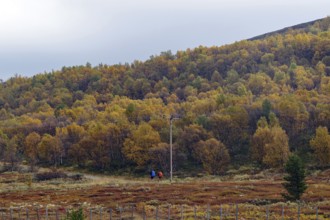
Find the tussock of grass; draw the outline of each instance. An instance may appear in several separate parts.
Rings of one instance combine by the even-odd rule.
[[[235,175],[233,178],[234,181],[238,181],[247,180],[251,179],[250,175],[246,174],[241,174],[243,175]]]

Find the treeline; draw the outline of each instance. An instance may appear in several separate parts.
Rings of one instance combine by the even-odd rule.
[[[172,116],[180,119],[173,120],[173,159],[176,170],[195,169],[201,168],[212,174],[222,174],[231,165],[253,164],[263,167],[282,167],[291,152],[295,152],[311,165],[327,166],[330,162],[330,137],[328,130],[330,123],[330,18],[326,18],[306,27],[268,36],[259,40],[242,41],[229,45],[208,48],[204,47],[179,51],[175,54],[164,52],[144,62],[136,61],[130,64],[108,66],[103,64],[93,67],[88,63],[84,66],[64,67],[59,71],[35,75],[29,78],[16,76],[0,84],[0,159],[12,170],[18,163],[25,162],[33,167],[37,165],[52,166],[76,166],[110,172],[120,169],[136,172],[146,170],[153,166],[169,171],[169,118]]]

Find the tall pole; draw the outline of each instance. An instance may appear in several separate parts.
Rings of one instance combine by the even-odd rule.
[[[169,118],[170,122],[170,181],[172,184],[173,176],[173,153],[172,138],[172,134],[173,120],[179,119],[179,117],[175,117],[172,115],[171,114]]]
[[[172,158],[172,119],[173,119],[171,115],[170,117],[170,181],[172,184],[173,173]]]

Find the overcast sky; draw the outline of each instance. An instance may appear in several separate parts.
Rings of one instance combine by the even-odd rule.
[[[105,64],[130,63],[135,60],[146,60],[152,55],[156,55],[163,51],[170,50],[174,53],[179,50],[183,50],[201,45],[205,46],[222,45],[245,39],[271,31],[325,17],[330,15],[330,0],[0,0],[0,79],[5,80],[16,74],[27,76],[59,69],[64,66],[84,65],[88,62],[94,66],[101,63]]]

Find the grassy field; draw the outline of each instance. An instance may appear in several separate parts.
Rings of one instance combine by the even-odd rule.
[[[121,207],[133,207],[136,213],[145,213],[149,216],[154,216],[156,212],[165,217],[169,212],[178,217],[184,215],[186,219],[196,216],[205,217],[209,212],[212,219],[220,219],[220,212],[227,215],[227,219],[235,219],[236,205],[239,210],[239,216],[245,216],[239,219],[264,219],[267,212],[272,219],[280,219],[283,206],[285,210],[285,220],[297,216],[297,204],[285,202],[280,194],[285,192],[282,186],[282,175],[264,172],[251,175],[246,174],[221,177],[206,176],[199,178],[185,178],[181,179],[175,178],[171,184],[167,178],[161,181],[151,180],[147,177],[141,178],[106,176],[90,174],[84,174],[84,178],[78,181],[70,179],[57,179],[35,182],[31,173],[14,173],[9,172],[0,174],[0,207],[7,208],[21,209],[27,207],[44,209],[46,207],[59,207],[67,209],[76,209],[83,206],[87,216],[90,208],[99,213],[100,208],[105,210],[103,215],[109,214],[109,207],[118,213]],[[300,209],[301,219],[315,219],[317,207],[319,220],[330,218],[330,169],[322,172],[315,172],[307,177],[308,189],[303,196]]]

